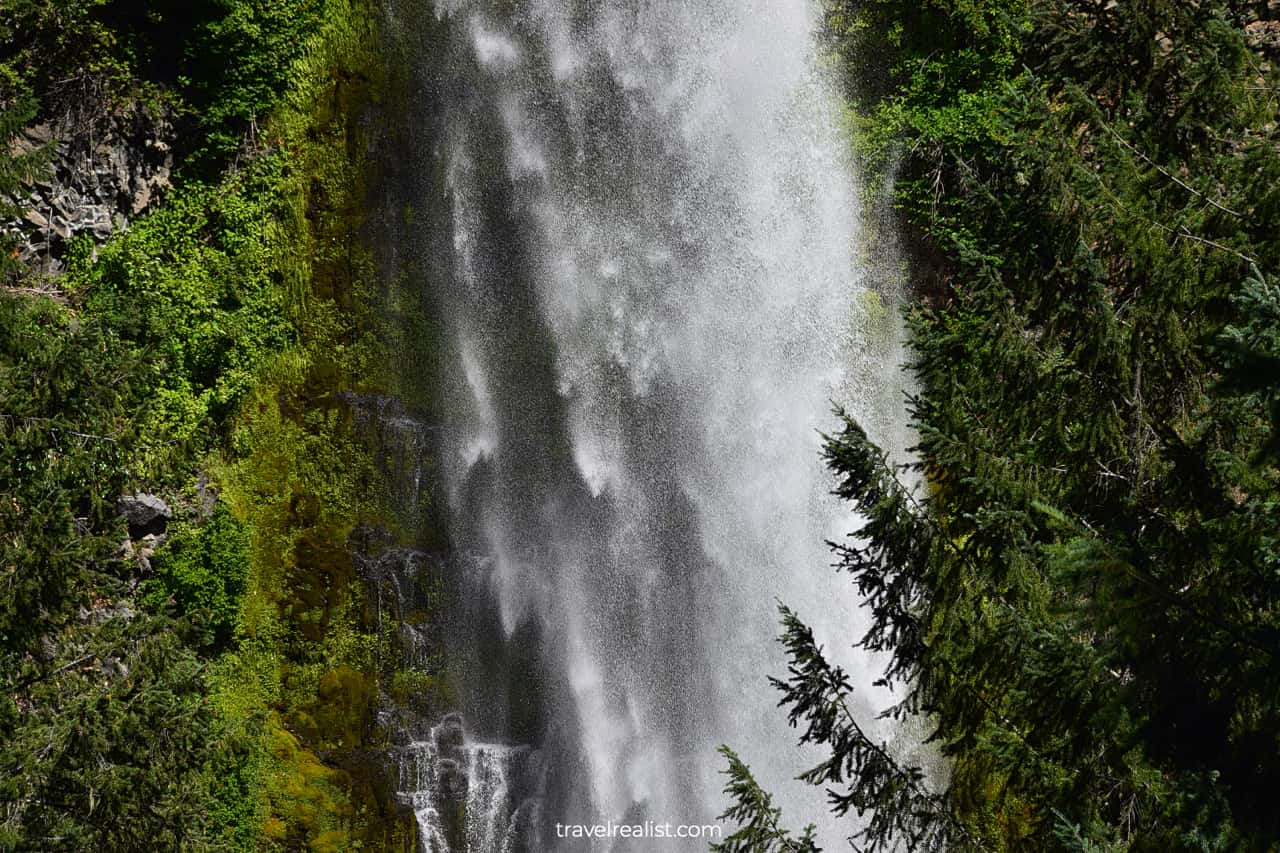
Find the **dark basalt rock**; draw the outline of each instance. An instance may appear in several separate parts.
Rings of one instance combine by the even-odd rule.
[[[437,776],[438,794],[442,799],[456,802],[466,800],[469,784],[467,774],[461,762],[447,758],[442,758],[437,760],[435,768]]]
[[[168,520],[172,518],[172,511],[164,500],[154,495],[143,493],[121,496],[117,502],[117,512],[126,519],[132,539],[139,539],[149,534],[158,534],[162,532]]]
[[[465,734],[461,716],[456,713],[449,713],[444,716],[434,730],[437,750],[439,755],[456,760],[461,760],[463,747],[465,740]]]
[[[0,232],[15,241],[18,259],[37,272],[51,277],[63,271],[66,250],[72,238],[85,233],[99,244],[151,209],[169,187],[175,163],[171,145],[176,137],[174,116],[166,111],[134,110],[129,112],[94,116],[90,121],[71,119],[34,125],[20,132],[11,146],[15,155],[45,149],[52,158],[48,168],[9,199],[19,212],[14,218],[0,220]]]

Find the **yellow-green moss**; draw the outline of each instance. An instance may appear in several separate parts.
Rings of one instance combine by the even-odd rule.
[[[365,583],[357,572],[349,541],[358,524],[390,527],[386,491],[367,448],[358,441],[340,391],[377,389],[383,358],[369,320],[375,266],[360,237],[365,211],[360,113],[368,105],[379,80],[374,14],[360,2],[330,2],[323,28],[291,74],[292,90],[261,136],[287,157],[278,182],[278,216],[270,225],[277,282],[300,341],[267,363],[238,411],[226,454],[210,462],[215,481],[236,516],[250,530],[250,569],[238,648],[216,663],[219,710],[231,721],[259,721],[255,745],[264,768],[257,777],[257,849],[412,849],[411,822],[389,807],[386,780],[358,756],[361,750],[382,745],[372,717],[379,693],[376,665],[379,637],[370,624]]]

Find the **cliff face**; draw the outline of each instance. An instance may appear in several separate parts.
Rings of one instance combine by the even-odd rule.
[[[400,756],[420,720],[439,715],[446,694],[436,640],[444,541],[434,530],[428,381],[402,382],[404,355],[424,348],[414,268],[391,247],[408,224],[394,191],[405,118],[396,114],[408,79],[394,63],[389,8],[361,1],[285,4],[238,0],[149,36],[152,54],[168,39],[215,47],[195,57],[214,69],[235,64],[238,73],[189,84],[146,78],[148,63],[126,66],[148,106],[121,96],[42,108],[15,128],[0,127],[10,158],[35,153],[46,165],[8,194],[0,235],[16,264],[0,275],[0,466],[16,485],[0,506],[4,565],[21,579],[0,611],[0,849],[49,849],[414,850],[413,814],[401,800]],[[49,87],[81,68],[55,52],[0,54],[0,69]],[[128,40],[155,23],[109,3],[111,14],[68,12],[73,25]],[[17,42],[66,41],[38,11]],[[131,525],[143,504],[167,509],[156,531]],[[258,111],[221,125],[201,103]],[[10,106],[0,74],[0,120]],[[240,143],[213,146],[220,133]]]
[[[43,276],[57,275],[65,270],[65,258],[70,242],[83,233],[99,244],[157,206],[170,184],[175,163],[173,147],[177,131],[171,110],[137,108],[92,117],[87,121],[45,121],[22,130],[10,144],[14,153],[45,151],[51,162],[45,171],[21,189],[12,200],[20,213],[0,224],[0,231],[14,243],[19,261]]]

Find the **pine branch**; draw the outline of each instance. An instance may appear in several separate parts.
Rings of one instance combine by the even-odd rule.
[[[1024,747],[1028,756],[1052,775],[1070,779],[1067,766],[1043,754],[998,707],[944,656],[935,653],[924,636],[919,614],[926,611],[931,584],[936,582],[931,564],[938,556],[930,551],[933,541],[968,568],[972,578],[985,587],[984,599],[1005,611],[1029,639],[1011,651],[1033,655],[1017,670],[1026,676],[1015,676],[1017,688],[1044,695],[1046,686],[1072,684],[1123,687],[1123,673],[1096,666],[1096,654],[1072,662],[1054,651],[1089,650],[1077,637],[1062,634],[1060,625],[1027,625],[1026,614],[1008,602],[973,558],[895,478],[885,456],[858,425],[845,417],[847,426],[840,438],[828,438],[826,453],[830,466],[844,476],[836,493],[853,501],[867,523],[854,535],[866,541],[855,546],[834,546],[842,556],[842,568],[853,573],[872,610],[873,624],[861,645],[893,654],[888,670],[894,677],[913,682],[911,702],[944,670],[955,679],[951,687],[970,697]],[[1071,529],[1077,543],[1088,543],[1086,559],[1127,575],[1167,603],[1208,627],[1225,632],[1242,645],[1274,655],[1267,643],[1179,598],[1135,558],[1110,544],[1084,522],[1072,522],[1066,515],[1031,498],[1028,505]],[[1061,709],[1069,717],[1090,707],[1105,708],[1110,703],[1095,690],[1047,691],[1059,701],[1078,692],[1086,702],[1074,710],[1068,701]],[[848,776],[878,772],[886,779],[893,767],[845,768]],[[1089,763],[1123,748],[1123,744],[1111,744]],[[1134,781],[1123,782],[1108,773],[1118,787],[1133,789]],[[1070,732],[1088,731],[1089,726],[1073,723]],[[1041,580],[1052,588],[1052,581],[1037,568]],[[860,733],[851,731],[847,739],[856,739]]]
[[[860,426],[841,409],[836,410],[848,425],[839,439],[825,435],[827,464],[847,475],[835,494],[853,501],[868,515],[882,506],[891,506],[896,521],[910,517],[909,523],[914,529],[911,540],[923,535],[937,539],[973,572],[974,578],[985,579],[986,574],[938,525],[935,519],[891,473],[885,456],[870,440]],[[1190,606],[1149,572],[1143,570],[1126,554],[1102,537],[1100,533],[1083,520],[1073,522],[1060,512],[1032,499],[1031,505],[1063,524],[1076,526],[1076,533],[1085,533],[1109,559],[1167,604],[1181,610],[1194,620],[1225,632],[1241,645],[1263,653],[1274,659],[1280,658],[1280,647],[1242,632],[1223,619]],[[864,574],[872,570],[870,589],[890,591],[896,588],[904,592],[897,601],[881,603],[878,608],[894,615],[895,627],[918,630],[914,605],[925,600],[927,593],[921,580],[905,578],[906,572],[896,572],[904,578],[896,583],[884,582],[885,566],[904,566],[910,564],[886,562],[895,553],[905,553],[907,549],[900,547],[887,551],[881,542],[873,541],[872,546],[881,550],[873,552],[832,543],[832,547],[848,558],[843,567],[858,577],[861,591]],[[1018,610],[996,588],[988,587],[991,599],[1012,614],[1020,616]],[[880,631],[873,639],[874,645],[863,645],[873,651],[890,650],[897,654],[898,642],[884,644]],[[871,522],[857,534],[864,537],[875,522]],[[924,648],[922,639],[915,639],[916,650]],[[879,470],[869,477],[867,472],[873,465]],[[1041,575],[1042,582],[1052,585],[1051,579]],[[879,612],[873,601],[873,614]],[[908,667],[894,667],[905,672]]]
[[[869,823],[854,836],[868,842],[867,851],[894,850],[903,844],[911,851],[982,850],[984,846],[955,815],[945,797],[927,789],[920,767],[899,765],[884,744],[877,743],[865,732],[845,700],[853,687],[842,669],[827,662],[811,631],[792,611],[779,603],[784,629],[781,639],[789,652],[789,680],[769,679],[784,694],[780,704],[789,705],[789,724],[804,727],[800,743],[823,744],[831,749],[831,757],[799,777],[810,784],[848,785],[844,793],[830,787],[827,792],[833,813],[843,815],[853,808],[859,816],[872,815]]]
[[[1095,115],[1095,119],[1101,127],[1107,131],[1112,137],[1133,154],[1156,170],[1162,175],[1184,189],[1222,212],[1234,217],[1243,219],[1244,215],[1227,207],[1194,188],[1157,163],[1126,140],[1113,128],[1103,120],[1100,115]]]
[[[873,614],[872,625],[859,645],[871,651],[887,651],[891,656],[882,684],[890,687],[893,678],[911,683],[910,694],[903,704],[916,703],[921,685],[933,681],[928,667],[943,668],[959,688],[1021,744],[1028,757],[1047,770],[1065,774],[1065,768],[1036,747],[1012,720],[943,655],[935,654],[927,640],[917,614],[925,608],[929,595],[929,565],[935,540],[969,570],[973,578],[984,584],[988,600],[998,606],[1031,640],[1025,647],[1043,655],[1046,639],[1064,648],[1083,650],[1079,643],[1025,623],[1027,618],[992,585],[985,574],[894,476],[885,455],[867,436],[864,430],[841,410],[836,410],[847,426],[839,438],[827,437],[825,453],[829,466],[843,476],[835,493],[852,502],[867,522],[855,535],[868,541],[856,547],[830,543],[841,556],[841,568],[852,573]],[[1069,678],[1076,682],[1083,668],[1071,666]],[[1103,669],[1111,678],[1111,687],[1119,684],[1119,678]]]
[[[781,809],[772,805],[772,796],[758,784],[747,765],[727,746],[722,745],[718,751],[728,759],[729,766],[723,773],[729,777],[723,792],[732,798],[734,804],[720,816],[720,820],[730,820],[740,825],[737,830],[722,841],[712,845],[710,849],[716,853],[822,853],[813,838],[814,826],[808,824],[800,837],[795,838],[780,825]]]
[[[1256,266],[1257,260],[1236,250],[1210,239],[1197,236],[1191,233],[1184,228],[1174,229],[1153,220],[1152,224],[1164,231],[1173,234],[1178,238],[1189,239],[1195,242],[1229,253],[1246,262]]]

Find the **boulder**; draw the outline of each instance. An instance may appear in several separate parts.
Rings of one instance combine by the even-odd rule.
[[[432,735],[435,740],[437,753],[442,756],[456,760],[460,760],[462,756],[463,746],[465,742],[465,733],[462,718],[458,713],[449,713],[444,716],[434,729]]]
[[[117,512],[125,518],[132,534],[135,530],[141,533],[156,531],[151,529],[157,527],[162,529],[165,523],[172,518],[172,511],[165,501],[154,495],[143,493],[136,493],[120,497],[117,503]]]
[[[51,635],[47,634],[41,636],[37,642],[34,652],[36,658],[42,662],[47,663],[56,659],[58,650],[57,643]]]
[[[436,761],[435,770],[438,786],[437,794],[443,799],[461,802],[466,800],[469,784],[466,772],[458,760],[443,758]]]
[[[101,672],[108,677],[117,678],[127,678],[130,674],[130,668],[125,662],[113,656],[106,658],[100,662],[99,667]]]

